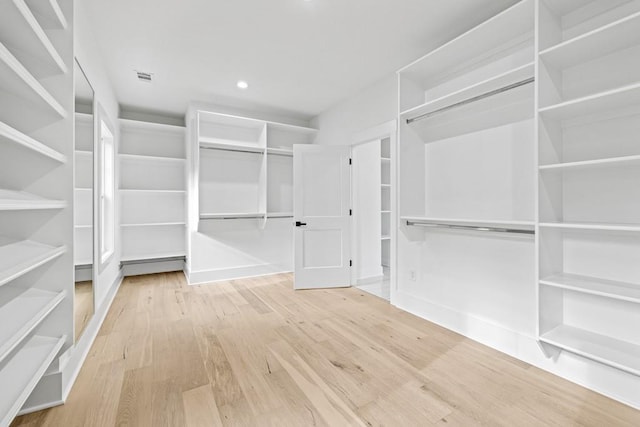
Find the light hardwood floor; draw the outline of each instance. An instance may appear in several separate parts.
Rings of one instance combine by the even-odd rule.
[[[83,281],[79,282],[75,282],[74,318],[75,332],[75,342],[78,341],[87,325],[94,313],[93,290],[92,281]]]
[[[65,405],[16,419],[13,426],[211,426],[226,425],[269,426],[410,426],[449,425],[527,426],[531,425],[640,426],[640,412],[606,398],[394,308],[381,299],[355,289],[293,291],[290,274],[189,287],[181,272],[127,278],[122,286]]]

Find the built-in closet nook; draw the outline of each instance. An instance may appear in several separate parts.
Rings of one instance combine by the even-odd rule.
[[[86,18],[97,14],[97,0],[0,0],[0,425],[115,425],[151,422],[145,410],[166,411],[152,419],[175,425],[432,425],[490,425],[500,419],[507,425],[640,425],[640,0],[540,0],[460,1],[460,10],[442,17],[466,19],[441,34],[413,32],[405,49],[425,46],[368,88],[348,93],[313,114],[258,101],[242,94],[235,99],[208,91],[195,96],[196,80],[172,87],[190,94],[177,114],[152,93],[182,76],[140,72],[139,63],[163,63],[152,54],[136,51],[140,59],[123,65],[141,87],[140,105],[121,99],[133,85],[116,72],[99,28]],[[545,416],[539,409],[563,391],[572,386],[570,412],[564,402]],[[525,390],[516,407],[477,397],[485,391],[496,399]],[[60,405],[89,407],[103,398],[98,415],[91,409],[39,412]],[[327,82],[319,82],[316,92],[296,96],[333,99]],[[467,382],[466,377],[487,368],[493,376]],[[319,0],[301,2],[316,14],[324,10]],[[82,398],[68,399],[75,383],[82,383]],[[177,364],[159,362],[159,352],[179,359]],[[238,90],[252,93],[247,82],[238,81]],[[208,35],[194,25],[194,39]]]

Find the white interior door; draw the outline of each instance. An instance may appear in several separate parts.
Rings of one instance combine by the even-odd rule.
[[[304,289],[343,287],[350,286],[350,178],[350,146],[294,145],[294,210],[295,232],[295,270],[294,289]]]

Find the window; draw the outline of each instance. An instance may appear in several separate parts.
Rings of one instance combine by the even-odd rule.
[[[114,253],[115,245],[115,146],[113,133],[105,121],[101,119],[100,124],[100,156],[101,160],[100,175],[100,258],[101,264],[105,264]]]

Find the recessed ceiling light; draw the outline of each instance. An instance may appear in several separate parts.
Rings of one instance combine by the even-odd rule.
[[[247,89],[249,85],[248,84],[246,81],[240,80],[237,83],[237,87],[241,89]]]

